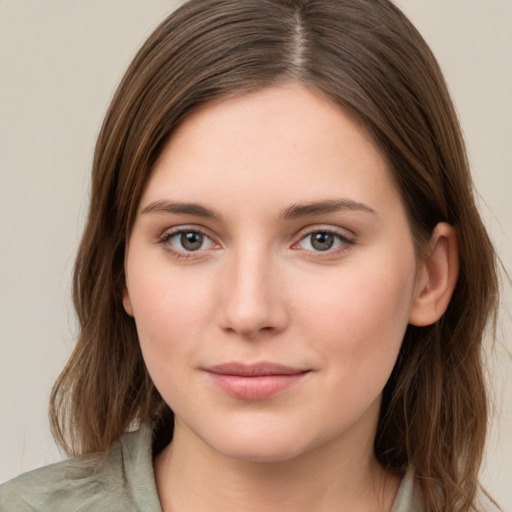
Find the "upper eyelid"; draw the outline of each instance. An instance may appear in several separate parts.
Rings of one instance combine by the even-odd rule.
[[[350,239],[355,238],[355,233],[349,229],[340,227],[325,225],[313,225],[300,229],[296,236],[296,238],[299,240],[311,234],[324,232],[337,235],[343,238]]]
[[[197,232],[213,240],[214,242],[216,237],[211,234],[210,230],[199,226],[193,225],[185,225],[183,226],[179,226],[168,228],[164,230],[159,238],[165,237],[165,236],[169,235],[173,236],[180,233],[193,232]]]

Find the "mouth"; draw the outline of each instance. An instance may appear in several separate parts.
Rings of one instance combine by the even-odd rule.
[[[298,383],[311,371],[273,363],[261,363],[248,365],[234,362],[207,367],[203,369],[219,389],[232,397],[245,400],[259,400],[272,397],[281,393]]]

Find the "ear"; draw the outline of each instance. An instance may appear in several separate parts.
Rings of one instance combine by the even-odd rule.
[[[123,288],[123,306],[127,314],[133,317],[133,310],[130,299],[127,286],[125,285]]]
[[[455,228],[447,223],[439,223],[433,232],[426,255],[418,270],[418,276],[412,305],[409,318],[409,323],[416,326],[426,326],[435,323],[443,314],[447,308],[456,285],[459,269],[459,258],[458,237]]]

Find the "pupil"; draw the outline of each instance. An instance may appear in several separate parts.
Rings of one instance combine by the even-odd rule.
[[[194,251],[199,249],[203,243],[203,236],[201,233],[193,232],[190,232],[181,234],[181,243],[184,248],[190,251]]]
[[[314,248],[320,251],[325,251],[329,249],[333,246],[334,242],[334,235],[327,233],[317,233],[312,236],[311,244]]]

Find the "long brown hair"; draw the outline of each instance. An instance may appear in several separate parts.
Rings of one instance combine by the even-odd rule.
[[[133,60],[112,101],[97,142],[92,171],[92,189],[89,216],[78,253],[74,276],[74,301],[80,324],[77,346],[53,389],[50,412],[54,436],[69,454],[104,452],[135,422],[152,423],[158,448],[172,437],[173,414],[152,384],[141,355],[134,320],[124,312],[121,298],[124,281],[124,252],[142,191],[161,150],[181,120],[208,101],[295,81],[328,97],[360,119],[386,157],[406,207],[419,256],[438,222],[448,222],[457,228],[460,248],[460,276],[448,310],[434,326],[408,328],[394,371],[385,388],[375,445],[376,456],[384,468],[401,476],[412,465],[428,511],[461,512],[474,508],[487,421],[486,393],[482,374],[481,345],[485,327],[497,308],[497,280],[494,250],[476,208],[466,154],[456,115],[440,69],[426,42],[396,6],[387,0],[191,0],[168,17],[148,39]]]

